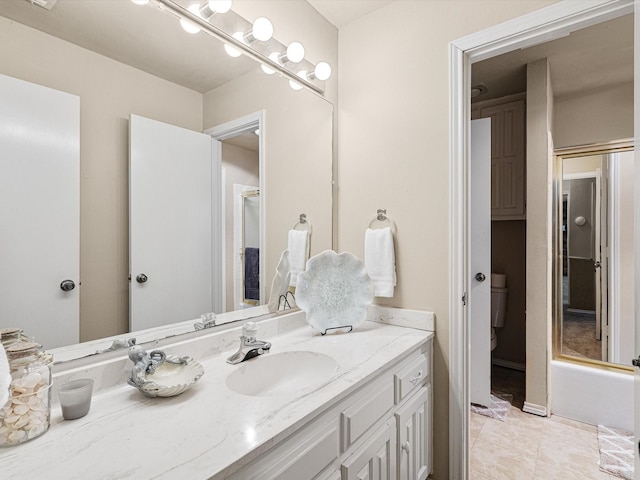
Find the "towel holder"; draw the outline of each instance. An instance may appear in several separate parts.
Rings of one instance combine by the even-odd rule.
[[[390,224],[391,232],[395,234],[396,232],[396,227],[395,223],[387,214],[385,209],[378,209],[375,217],[371,219],[368,225],[368,228],[372,228],[374,222],[381,222]]]
[[[305,213],[301,213],[299,217],[299,221],[294,225],[293,229],[296,230],[308,231],[310,236],[312,233],[312,227],[311,223],[307,220],[307,217]]]

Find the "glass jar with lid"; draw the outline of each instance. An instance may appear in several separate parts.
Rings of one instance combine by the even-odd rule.
[[[6,348],[12,380],[10,388],[10,397],[8,401],[0,410],[0,447],[13,446],[27,441],[39,436],[48,430],[50,423],[50,416],[52,373],[52,356],[42,350],[42,346],[33,342],[20,342]]]
[[[5,349],[10,346],[20,342],[24,342],[29,341],[28,337],[26,336],[20,328],[14,327],[0,329],[0,341]]]

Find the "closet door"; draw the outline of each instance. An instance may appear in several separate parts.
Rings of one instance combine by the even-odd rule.
[[[208,135],[138,116],[132,114],[130,123],[130,326],[133,331],[199,318],[201,314],[213,311],[212,224],[212,169],[213,139]]]
[[[80,156],[79,97],[0,74],[0,327],[14,326],[23,329],[27,335],[32,336],[47,349],[79,342],[79,160]]]

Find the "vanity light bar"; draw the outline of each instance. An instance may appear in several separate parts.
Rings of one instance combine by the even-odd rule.
[[[323,95],[324,93],[324,82],[314,82],[307,77],[303,78],[295,72],[290,70],[277,61],[275,57],[269,59],[269,53],[264,54],[221,28],[205,20],[173,0],[153,0],[160,8],[171,13],[181,19],[192,23],[196,25],[203,31],[222,41],[227,45],[242,52],[251,58],[261,63],[267,68],[279,73],[295,83],[303,85],[314,92]],[[296,65],[297,69],[303,68],[302,63],[307,64],[309,71],[313,71],[314,67],[310,62],[304,60]],[[284,45],[281,45],[283,52],[285,49]],[[273,38],[269,42],[276,42]]]

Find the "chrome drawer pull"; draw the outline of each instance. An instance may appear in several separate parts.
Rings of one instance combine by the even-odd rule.
[[[422,370],[420,370],[416,376],[410,379],[410,383],[415,384],[422,376]]]

